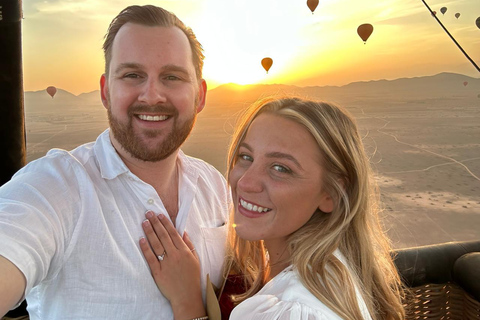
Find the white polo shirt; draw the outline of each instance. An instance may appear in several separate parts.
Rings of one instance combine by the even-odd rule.
[[[0,187],[0,254],[14,263],[23,273],[27,279],[26,296],[31,319],[174,319],[170,305],[157,288],[138,244],[144,234],[141,224],[147,209],[168,216],[161,200],[153,187],[132,174],[117,154],[109,139],[109,129],[98,137],[96,142],[83,145],[70,152],[53,148],[45,157],[32,162],[15,174],[11,181]],[[180,150],[177,162],[179,170],[179,211],[176,223],[180,235],[186,229],[200,258],[202,274],[209,273],[214,284],[220,286],[228,214],[231,197],[224,178],[215,168],[201,160],[186,156]],[[201,285],[205,286],[204,276]]]

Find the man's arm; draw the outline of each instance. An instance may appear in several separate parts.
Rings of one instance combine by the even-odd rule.
[[[7,259],[0,255],[0,297],[1,295],[0,304],[0,319],[4,315],[17,303],[22,299],[25,289],[26,285],[26,281],[24,276],[22,272],[11,262]]]

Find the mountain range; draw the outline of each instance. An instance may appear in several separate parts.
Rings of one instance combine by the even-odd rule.
[[[249,103],[259,98],[271,95],[291,94],[319,99],[344,103],[381,100],[384,104],[386,100],[391,102],[446,98],[451,99],[480,98],[480,79],[453,73],[441,73],[435,75],[410,78],[403,78],[392,80],[379,80],[355,82],[342,86],[315,86],[301,87],[290,85],[274,84],[268,85],[264,84],[240,85],[230,83],[222,85],[208,91],[207,100],[207,105],[228,105]],[[27,110],[32,109],[64,106],[68,105],[85,107],[101,105],[99,90],[81,94],[77,96],[67,91],[57,88],[57,92],[53,99],[47,94],[45,90],[25,92],[25,106]]]

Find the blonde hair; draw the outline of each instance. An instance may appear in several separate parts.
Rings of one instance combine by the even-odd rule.
[[[289,97],[289,98],[267,98],[252,105],[239,120],[229,149],[227,178],[235,164],[239,145],[243,140],[253,120],[261,113],[270,113],[290,119],[304,126],[315,138],[322,156],[322,164],[325,174],[323,184],[329,194],[335,201],[334,210],[330,213],[315,213],[307,223],[289,237],[288,242],[292,265],[296,268],[304,285],[321,301],[344,319],[361,319],[362,315],[356,298],[355,283],[373,319],[403,319],[405,315],[401,302],[402,292],[401,282],[390,253],[390,245],[379,219],[378,196],[368,158],[365,153],[362,141],[353,118],[344,110],[331,104]],[[238,238],[230,220],[228,240],[229,244],[225,271],[243,275],[248,291],[243,294],[232,296],[234,302],[240,302],[258,292],[263,285],[268,274],[269,268],[263,241],[249,241]],[[344,255],[351,269],[347,269],[332,253],[337,249]]]

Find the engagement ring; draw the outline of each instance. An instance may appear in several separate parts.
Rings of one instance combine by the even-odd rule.
[[[165,250],[162,254],[157,256],[157,257],[159,261],[163,261],[166,254],[166,252]]]

